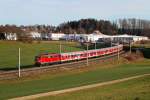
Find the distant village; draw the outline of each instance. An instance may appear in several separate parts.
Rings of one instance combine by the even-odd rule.
[[[65,40],[69,41],[88,42],[104,42],[106,41],[121,42],[125,43],[134,42],[145,40],[148,40],[150,36],[150,21],[137,19],[122,19],[115,23],[113,23],[109,21],[104,20],[86,19],[82,19],[78,21],[73,21],[65,23],[63,23],[56,27],[55,26],[43,25],[23,26],[7,25],[3,26],[2,24],[0,27],[0,40],[19,40],[17,41],[25,40],[25,41],[29,39],[32,40],[39,40],[37,41],[44,40]]]
[[[125,34],[121,35],[106,35],[98,31],[94,31],[93,33],[89,34],[73,34],[57,33],[47,33],[31,32],[28,33],[24,36],[29,36],[27,37],[33,40],[64,40],[71,41],[86,42],[91,42],[95,43],[93,42],[108,41],[121,42],[125,43],[129,43],[130,41],[135,42],[144,40],[148,40],[148,37],[142,36],[129,35]],[[0,33],[1,40],[16,40],[14,41],[18,40],[18,36],[17,33]]]

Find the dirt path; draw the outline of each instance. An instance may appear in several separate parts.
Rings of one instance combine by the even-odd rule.
[[[76,91],[86,89],[97,87],[103,86],[104,85],[108,85],[116,83],[123,82],[125,81],[134,79],[146,76],[149,76],[150,74],[142,74],[144,75],[139,75],[126,78],[116,80],[105,82],[103,82],[95,84],[83,86],[71,88],[62,90],[47,92],[48,93],[43,93],[32,95],[21,97],[13,98],[9,100],[28,100],[35,99],[41,97],[47,96],[56,95],[64,93]]]

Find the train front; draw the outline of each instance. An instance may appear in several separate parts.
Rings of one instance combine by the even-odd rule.
[[[38,66],[42,65],[41,60],[41,55],[37,55],[39,56],[35,56],[35,65]]]
[[[47,65],[55,63],[59,63],[61,59],[60,58],[60,54],[52,53],[48,53],[46,54],[41,54],[35,57],[35,65]]]

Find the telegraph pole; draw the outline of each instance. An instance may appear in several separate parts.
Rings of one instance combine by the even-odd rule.
[[[96,40],[95,43],[95,51],[97,49],[96,46]]]
[[[60,55],[62,51],[62,46],[60,41],[59,50]]]
[[[130,44],[130,55],[132,52],[132,43],[131,40],[129,46]]]
[[[87,67],[89,65],[88,58],[88,42],[87,45]]]
[[[59,47],[60,59],[60,64],[62,61],[61,62],[62,59],[61,55],[62,51],[62,46],[60,41]]]
[[[97,49],[97,45],[95,41],[95,51]],[[96,52],[96,57],[97,55],[97,50]]]
[[[119,42],[118,44],[118,62],[119,60]]]
[[[112,38],[110,39],[111,41],[111,48],[112,46]]]
[[[22,76],[21,75],[20,70],[20,47],[18,50],[18,77]]]

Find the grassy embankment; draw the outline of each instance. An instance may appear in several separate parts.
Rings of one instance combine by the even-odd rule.
[[[35,77],[16,80],[11,80],[0,82],[0,99],[6,99],[14,97],[22,96],[40,93],[47,92],[51,91],[64,89],[68,88],[81,86],[91,84],[109,81],[122,78],[138,75],[144,74],[146,73],[150,73],[150,60],[148,59],[145,59],[131,63],[126,63],[117,65],[117,64],[112,65],[111,63],[111,66],[109,61],[109,63],[102,66],[100,65],[102,64],[98,64],[95,66],[88,66],[90,67],[94,67],[93,69],[87,70],[86,71],[82,70],[80,72],[79,68],[78,70],[69,71],[64,73],[55,73],[57,74],[52,73],[42,76],[37,76]]]
[[[150,76],[146,76],[146,77],[141,78],[119,83],[95,88],[83,90],[69,93],[61,94],[60,95],[45,97],[37,99],[40,100],[149,100],[150,98]]]
[[[5,70],[10,69],[15,69],[18,64],[18,48],[21,48],[21,64],[22,68],[25,67],[31,67],[29,66],[34,64],[34,62],[35,56],[41,53],[49,52],[50,53],[58,53],[59,51],[59,46],[60,42],[58,41],[43,42],[39,43],[34,43],[30,44],[28,43],[24,43],[12,41],[0,41],[0,70],[3,69]],[[62,45],[62,52],[78,51],[83,49],[79,48],[79,44],[74,42],[65,42],[61,41]]]
[[[109,64],[101,65],[103,64],[98,64],[90,66],[88,67],[91,67],[90,70],[81,70],[79,69],[62,73],[55,73],[57,74],[51,73],[46,75],[36,76],[29,78],[24,78],[12,80],[4,81],[0,81],[0,99],[7,99],[9,98],[21,96],[28,95],[45,92],[64,89],[74,87],[86,85],[91,84],[108,81],[127,77],[143,74],[148,73],[150,73],[150,60],[148,59],[144,59],[146,60],[143,60],[131,63],[123,63],[118,65],[118,64],[107,62]],[[59,48],[59,42],[43,43],[39,44],[35,43],[31,44],[26,44],[15,42],[8,42],[8,43],[0,41],[0,48],[1,52],[5,52],[7,54],[1,53],[0,52],[1,58],[0,65],[2,66],[1,69],[6,64],[5,68],[15,68],[11,66],[17,64],[13,62],[12,61],[12,60],[17,61],[16,55],[18,55],[14,53],[17,52],[17,48],[20,47],[22,48],[22,52],[26,52],[23,57],[25,57],[21,59],[25,59],[24,61],[24,65],[28,65],[32,64],[34,60],[33,55],[35,55],[41,52],[44,52],[48,50],[48,52],[58,52],[60,51],[56,48]],[[76,48],[76,44],[69,44],[73,51],[74,50],[80,50],[80,48]],[[9,57],[5,57],[5,55],[10,55]],[[68,50],[66,47],[64,51]],[[71,48],[68,48],[69,52]],[[1,63],[4,62],[6,63]]]

